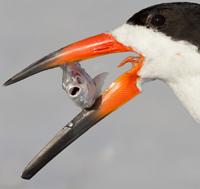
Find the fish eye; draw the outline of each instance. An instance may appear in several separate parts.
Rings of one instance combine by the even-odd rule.
[[[82,78],[79,76],[75,76],[76,81],[77,79],[78,84],[82,84]]]
[[[153,16],[151,20],[151,24],[157,28],[158,28],[164,25],[165,21],[165,17],[163,15],[157,14]]]

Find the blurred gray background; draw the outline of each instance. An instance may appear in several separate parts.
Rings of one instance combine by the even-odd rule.
[[[80,108],[76,107],[67,96],[61,85],[62,71],[58,68],[39,73],[9,87],[0,87],[0,188],[19,189],[48,188],[71,189],[131,188],[146,189],[195,189],[200,188],[200,126],[190,116],[167,85],[159,81],[150,82],[142,86],[144,92],[101,121],[62,152],[29,181],[20,178],[20,174],[33,157],[51,140],[53,136],[75,116],[80,112]],[[77,41],[115,28],[121,25],[136,12],[151,5],[168,1],[154,0],[149,1],[143,0],[138,1],[130,0],[117,1],[113,0],[83,0],[79,1],[59,0],[0,0],[0,67],[1,71],[0,78],[1,84],[33,62],[60,48]],[[109,86],[116,78],[131,66],[127,65],[122,68],[116,68],[119,63],[131,53],[122,53],[96,58],[82,62],[82,65],[92,77],[102,72],[107,71],[111,72],[106,83],[105,87]]]

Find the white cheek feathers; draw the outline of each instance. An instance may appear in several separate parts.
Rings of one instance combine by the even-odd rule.
[[[116,40],[125,45],[132,47],[133,50],[143,55],[145,59],[142,67],[138,73],[141,77],[138,81],[138,86],[141,90],[142,83],[156,79],[159,79],[167,83],[172,89],[191,115],[200,123],[200,59],[200,55],[196,46],[191,44],[186,41],[174,41],[171,37],[167,36],[163,33],[141,26],[125,24],[120,27],[110,32],[116,39]]]

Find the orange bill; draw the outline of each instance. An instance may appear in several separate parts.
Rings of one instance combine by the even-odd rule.
[[[140,91],[137,86],[137,81],[139,78],[138,74],[137,74],[141,67],[143,63],[144,57],[138,58],[140,57],[129,57],[123,61],[118,67],[123,66],[125,63],[130,62],[132,63],[132,69],[129,70],[122,75],[115,81],[111,84],[109,88],[104,91],[101,96],[97,99],[95,103],[91,108],[83,110],[59,132],[57,134],[43,149],[27,166],[23,172],[21,176],[25,179],[30,179],[41,169],[58,154],[75,140],[79,137],[99,121],[112,112],[127,102],[140,93]]]
[[[56,67],[57,67],[64,62],[82,61],[83,60],[100,56],[113,53],[116,53],[128,51],[133,51],[131,47],[127,46],[124,45],[118,42],[111,34],[107,33],[104,33],[97,35],[77,42],[54,52],[46,56],[32,64],[14,76],[6,82],[5,82],[3,86],[6,86],[12,84],[28,77],[39,72]]]

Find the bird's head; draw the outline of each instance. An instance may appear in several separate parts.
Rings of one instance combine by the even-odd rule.
[[[64,62],[69,62],[80,61],[108,54],[130,51],[137,53],[141,59],[135,58],[126,59],[120,66],[129,61],[132,62],[132,69],[128,71],[118,78],[101,96],[97,101],[94,106],[87,110],[85,110],[80,114],[61,131],[56,136],[32,162],[28,166],[22,176],[24,178],[29,179],[49,161],[67,146],[101,119],[128,101],[141,92],[141,84],[147,81],[158,79],[165,81],[169,84],[175,82],[189,74],[198,72],[195,66],[195,62],[192,67],[190,62],[199,57],[198,51],[200,47],[200,29],[197,25],[200,19],[200,5],[192,3],[166,3],[146,8],[135,14],[122,26],[114,30],[104,33],[76,42],[50,54],[32,64],[17,74],[5,83],[4,86],[9,85],[42,71],[59,66]]]
[[[180,3],[166,3],[152,6],[142,10],[135,14],[122,26],[111,31],[82,40],[72,44],[53,52],[32,64],[7,81],[4,85],[5,86],[9,85],[26,78],[32,75],[45,70],[60,66],[64,62],[79,61],[113,53],[132,51],[145,58],[139,74],[141,78],[146,80],[157,79],[163,80],[168,79],[170,75],[173,76],[174,70],[180,70],[180,66],[175,63],[190,58],[188,54],[195,49],[197,53],[200,47],[200,35],[199,28],[196,27],[200,19],[200,11],[199,4],[178,2]]]

